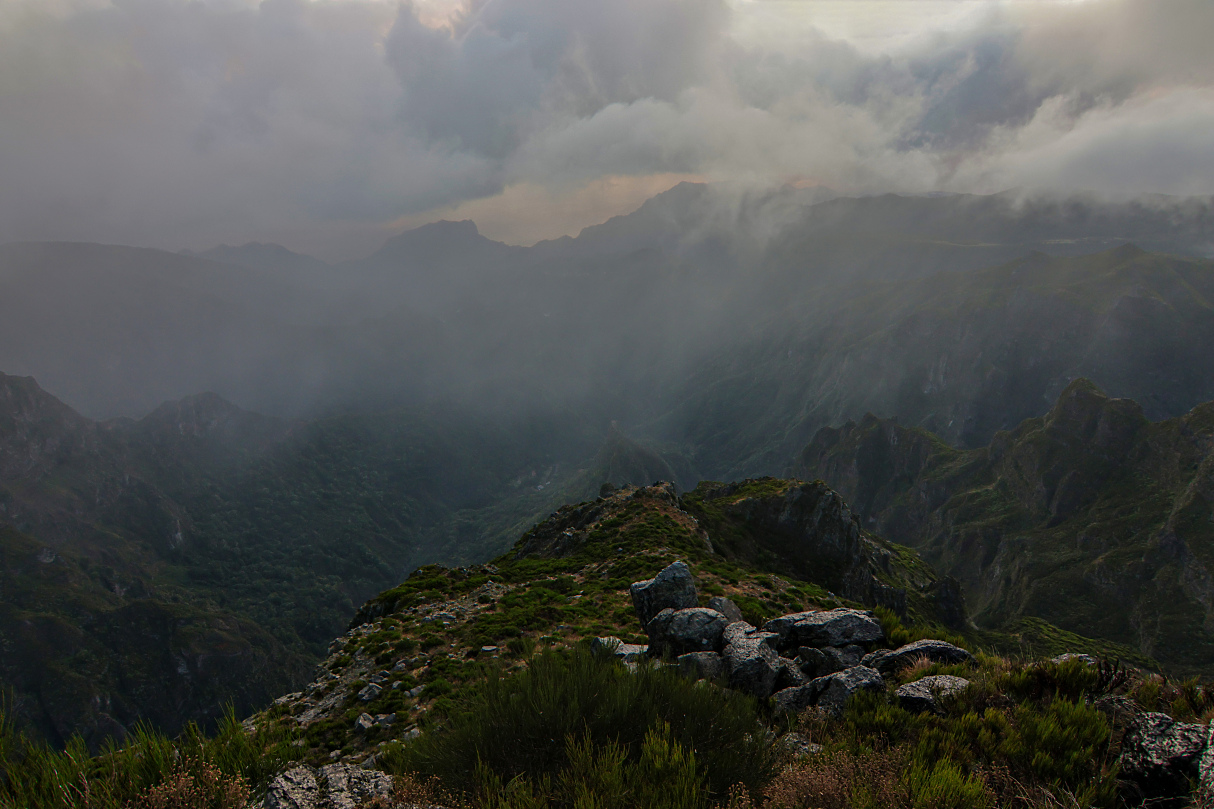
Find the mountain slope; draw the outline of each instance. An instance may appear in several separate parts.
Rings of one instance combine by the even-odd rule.
[[[1214,660],[1214,406],[1205,403],[1179,418],[1150,422],[1135,401],[1108,398],[1090,382],[1079,379],[1066,388],[1049,414],[996,434],[989,446],[971,450],[955,450],[929,433],[870,416],[837,429],[822,429],[804,451],[797,466],[799,474],[822,477],[852,501],[868,528],[919,549],[925,558],[960,579],[977,620],[992,627],[1022,616],[1038,616],[1071,631],[1125,643],[1184,671],[1208,667]]]

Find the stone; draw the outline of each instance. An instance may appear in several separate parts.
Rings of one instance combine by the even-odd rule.
[[[852,644],[844,647],[826,647],[821,650],[823,654],[828,660],[829,673],[853,667],[861,664],[866,652],[860,645]]]
[[[649,655],[654,656],[668,655],[676,656],[690,652],[719,650],[722,646],[723,631],[728,623],[726,617],[717,611],[705,608],[694,607],[680,610],[665,609],[652,618],[645,628],[649,637]]]
[[[419,685],[409,690],[407,693],[411,698],[415,698],[419,697],[424,689],[424,686]]]
[[[630,585],[630,592],[636,613],[642,625],[647,626],[650,620],[664,609],[679,610],[698,606],[697,592],[688,566],[683,561],[677,561],[663,569],[652,579],[636,582]]]
[[[678,656],[677,661],[680,674],[693,680],[707,680],[714,681],[721,677],[725,670],[725,664],[722,656],[714,651],[688,653]]]
[[[376,723],[374,718],[369,714],[364,712],[356,719],[353,728],[355,732],[365,732],[374,727]]]
[[[383,691],[383,687],[377,683],[369,683],[358,694],[359,699],[364,702],[370,702],[380,695]]]
[[[387,670],[377,672],[369,677],[369,682],[375,684],[381,684],[390,679],[392,675]]]
[[[774,705],[774,714],[778,716],[788,713],[799,714],[815,704],[818,696],[818,687],[812,682],[800,686],[786,688],[778,691],[773,695]]]
[[[807,686],[815,688],[817,692],[817,705],[837,716],[842,714],[847,701],[854,694],[862,690],[875,691],[885,691],[885,682],[877,670],[863,666],[857,666],[816,679]]]
[[[625,644],[620,639],[612,636],[598,637],[591,640],[590,645],[592,651],[610,655],[619,660],[626,662],[635,662],[648,655],[648,646],[639,644]]]
[[[890,675],[910,665],[919,658],[924,658],[933,663],[947,664],[976,663],[975,659],[971,653],[945,641],[930,639],[923,639],[904,645],[895,650],[881,650],[870,653],[864,657],[862,664],[876,669],[885,675]]]
[[[815,755],[823,751],[822,745],[814,743],[804,736],[795,732],[790,732],[779,738],[778,744],[791,758],[798,758],[809,755]]]
[[[393,668],[393,672],[406,672],[410,670],[412,666],[412,661],[408,659],[402,659],[395,664]]]
[[[375,720],[378,725],[382,727],[387,727],[395,723],[396,719],[396,713],[391,713],[387,714],[382,714],[376,715]]]
[[[895,691],[895,696],[902,708],[914,712],[930,711],[941,716],[944,712],[939,700],[962,690],[969,685],[969,680],[951,675],[933,675],[899,686]]]
[[[781,656],[778,660],[778,668],[776,681],[773,688],[777,691],[784,689],[802,686],[808,683],[810,679],[801,670],[797,662]]]
[[[325,786],[323,809],[358,809],[373,801],[388,802],[392,796],[393,780],[391,776],[379,771],[365,769],[346,764],[331,764],[319,767],[319,775]]]
[[[1094,656],[1082,653],[1065,653],[1050,659],[1050,663],[1059,664],[1071,661],[1078,661],[1089,666],[1094,666],[1098,665],[1098,660]]]
[[[764,625],[764,629],[778,635],[777,648],[782,650],[806,646],[819,648],[848,646],[853,644],[868,648],[884,639],[884,632],[872,612],[845,608],[839,608],[826,611],[810,611],[786,615],[770,620]]]
[[[1132,722],[1123,739],[1120,760],[1122,775],[1140,789],[1144,799],[1152,801],[1169,798],[1178,798],[1187,794],[1191,780],[1200,777],[1199,764],[1206,747],[1207,728],[1201,725],[1178,722],[1164,713],[1143,713]]]
[[[495,645],[485,645],[480,648],[480,654],[497,654],[499,651],[499,647]]]
[[[264,809],[313,809],[318,806],[321,795],[320,785],[313,770],[305,766],[295,766],[274,777],[267,788],[263,804]]]
[[[802,671],[808,678],[812,679],[832,673],[841,669],[836,663],[835,659],[826,655],[823,651],[812,647],[800,647],[796,659]]]
[[[724,615],[729,623],[744,621],[741,611],[731,599],[720,596],[713,596],[708,603],[708,608],[713,609]]]
[[[727,626],[723,634],[725,645],[722,655],[730,687],[753,695],[765,700],[772,693],[780,668],[780,659],[772,644],[778,636],[773,633],[759,630],[744,622],[736,622]]]

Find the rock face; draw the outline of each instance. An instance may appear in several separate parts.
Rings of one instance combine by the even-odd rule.
[[[730,687],[764,699],[771,695],[781,667],[779,655],[772,644],[778,636],[773,633],[757,629],[745,622],[736,622],[727,626],[723,634],[725,646],[722,654]]]
[[[1157,713],[1144,713],[1137,718],[1127,731],[1123,741],[1120,761],[1123,774],[1140,788],[1145,799],[1154,799],[1183,796],[1187,791],[1191,780],[1200,776],[1199,764],[1206,746],[1208,730],[1205,726],[1178,722],[1165,714]]]
[[[692,652],[713,651],[721,648],[723,632],[728,622],[725,616],[715,610],[697,607],[675,610],[667,608],[656,614],[645,627],[650,640],[649,653],[654,656],[669,655],[676,656]]]
[[[841,715],[848,699],[854,694],[862,690],[873,691],[885,691],[885,683],[878,671],[864,666],[858,666],[816,679],[806,687],[813,688],[817,694],[817,705],[836,715]]]
[[[939,699],[961,691],[969,685],[969,680],[951,675],[932,675],[896,688],[895,695],[901,707],[913,712],[929,711],[939,714],[943,713]]]
[[[802,646],[821,647],[842,647],[851,645],[870,646],[884,639],[884,633],[880,624],[871,612],[845,608],[824,611],[811,611],[786,615],[770,620],[764,625],[764,629],[778,635],[777,648],[782,649],[796,648]]]
[[[972,663],[976,662],[972,654],[961,648],[941,640],[925,639],[907,644],[895,650],[878,650],[864,657],[862,664],[876,669],[884,675],[890,675],[911,664],[918,658],[924,658],[933,663],[949,664]]]
[[[664,609],[678,610],[697,607],[698,598],[694,582],[688,567],[684,562],[678,561],[668,566],[651,579],[633,583],[630,587],[630,592],[636,613],[643,626],[647,626],[652,619]]]
[[[386,801],[391,797],[393,782],[392,777],[382,772],[363,769],[344,764],[331,764],[315,770],[305,766],[294,767],[283,772],[270,783],[262,806],[266,809],[355,809],[375,800]]]

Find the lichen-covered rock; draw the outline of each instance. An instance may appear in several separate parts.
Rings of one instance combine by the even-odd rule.
[[[1143,798],[1152,800],[1181,797],[1188,792],[1191,780],[1200,776],[1199,763],[1205,749],[1208,731],[1205,726],[1179,722],[1163,713],[1143,713],[1135,719],[1123,738],[1120,762],[1123,776],[1136,784],[1141,791]]]
[[[741,611],[733,601],[728,598],[720,596],[713,596],[708,603],[708,607],[717,611],[724,615],[729,623],[745,621]]]
[[[821,651],[828,660],[829,672],[839,671],[862,664],[862,660],[865,656],[865,649],[858,645],[852,644],[844,647],[825,647]]]
[[[900,686],[894,691],[901,707],[912,712],[930,711],[939,714],[944,714],[939,699],[959,692],[969,685],[969,680],[951,675],[933,675]]]
[[[289,769],[275,777],[268,786],[263,804],[264,809],[313,809],[319,805],[321,790],[314,771],[307,766],[297,766]]]
[[[845,608],[838,608],[826,611],[812,611],[790,614],[773,619],[764,624],[764,629],[778,635],[777,647],[781,650],[806,646],[819,648],[858,645],[867,647],[884,640],[884,632],[872,612]]]
[[[862,690],[875,691],[885,691],[885,683],[879,672],[874,669],[863,666],[857,666],[813,680],[807,687],[812,687],[817,693],[817,705],[836,715],[841,715],[848,699],[854,694]]]
[[[355,720],[353,728],[355,732],[365,732],[374,727],[376,723],[374,718],[368,713],[364,712],[359,715]]]
[[[358,696],[361,701],[366,702],[372,701],[382,693],[383,687],[376,683],[369,683],[359,692]]]
[[[665,609],[652,618],[645,629],[650,638],[649,652],[653,657],[668,654],[675,656],[692,652],[719,650],[722,646],[722,635],[728,622],[725,616],[715,610],[697,607],[679,610]]]
[[[1093,666],[1098,665],[1098,660],[1094,656],[1083,653],[1065,653],[1050,659],[1053,664],[1059,664],[1071,661],[1077,661],[1089,666]]]
[[[676,659],[681,674],[693,680],[716,680],[721,677],[725,669],[725,664],[721,655],[715,652],[694,652],[681,655]]]
[[[841,666],[836,665],[834,659],[821,650],[813,647],[800,647],[796,659],[803,673],[810,679],[814,679],[841,670]]]
[[[630,585],[630,592],[636,613],[642,625],[646,626],[657,614],[666,609],[680,610],[697,606],[698,598],[693,578],[687,565],[681,561],[676,561],[662,570],[652,579],[636,582]]]
[[[916,659],[923,658],[933,663],[948,664],[975,663],[975,659],[970,652],[945,641],[932,639],[923,639],[902,646],[895,650],[880,650],[872,652],[863,658],[862,664],[876,669],[884,675],[890,675],[912,664]]]
[[[725,645],[722,655],[730,687],[764,699],[771,695],[780,669],[780,658],[773,645],[777,637],[774,633],[759,630],[744,622],[736,622],[727,626],[723,634]]]
[[[269,785],[262,806],[266,809],[355,809],[375,800],[387,801],[391,798],[393,783],[392,777],[380,771],[364,769],[346,764],[330,764],[315,770],[306,766],[299,766],[288,769],[273,779]]]

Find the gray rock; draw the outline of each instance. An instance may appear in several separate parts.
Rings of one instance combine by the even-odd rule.
[[[841,669],[836,663],[835,659],[826,655],[823,651],[812,647],[800,647],[796,659],[802,671],[808,678],[812,679],[832,673]]]
[[[865,650],[860,646],[853,644],[845,647],[825,647],[821,651],[828,660],[829,672],[839,671],[862,664],[862,660],[865,656]]]
[[[592,638],[590,645],[592,650],[611,655],[617,659],[627,662],[635,662],[648,654],[648,646],[637,644],[625,644],[620,639],[612,636]]]
[[[725,670],[725,664],[721,655],[715,652],[694,652],[681,655],[677,659],[679,673],[693,680],[716,680],[722,676]]]
[[[720,650],[723,632],[728,622],[725,616],[715,610],[694,607],[680,610],[664,609],[653,618],[645,628],[649,637],[649,654],[653,656],[668,654],[675,656],[691,652]]]
[[[708,607],[717,611],[724,615],[730,623],[744,621],[741,611],[731,600],[725,597],[717,596],[710,598],[708,603]]]
[[[945,641],[930,639],[924,639],[907,644],[895,650],[881,650],[873,652],[864,657],[862,664],[879,670],[883,675],[890,675],[910,665],[918,658],[925,658],[933,663],[948,664],[975,663],[975,659],[971,653]]]
[[[368,702],[374,700],[383,691],[383,687],[377,683],[370,683],[361,690],[358,695],[359,699],[364,702]]]
[[[845,608],[839,608],[826,611],[811,611],[786,615],[770,620],[765,624],[764,629],[778,634],[777,648],[788,649],[806,646],[819,648],[848,646],[853,644],[868,647],[883,640],[884,634],[880,624],[871,612]]]
[[[778,744],[786,753],[794,758],[821,753],[823,749],[822,745],[810,742],[805,736],[791,731],[780,738]]]
[[[818,696],[818,687],[812,682],[800,686],[786,688],[778,691],[773,695],[774,705],[774,714],[779,715],[788,713],[799,714],[815,704]]]
[[[420,685],[409,690],[407,693],[410,697],[415,698],[419,697],[423,690],[424,690],[424,686]]]
[[[773,688],[777,691],[784,689],[797,687],[807,684],[810,679],[801,670],[797,662],[781,656],[778,660],[778,667],[777,678]]]
[[[355,732],[365,732],[374,727],[376,723],[374,718],[369,714],[364,712],[356,719],[353,728]]]
[[[485,645],[480,648],[480,653],[485,654],[497,654],[499,651],[499,647],[495,645]]]
[[[305,766],[295,766],[274,777],[267,788],[263,804],[264,809],[313,809],[319,805],[321,790],[313,770]]]
[[[885,682],[877,670],[863,666],[857,666],[813,680],[807,687],[814,687],[817,692],[817,704],[821,707],[837,716],[842,714],[847,701],[852,695],[862,690],[875,691],[885,691]]]
[[[1163,713],[1144,713],[1137,717],[1127,730],[1123,740],[1120,761],[1123,776],[1137,785],[1145,799],[1152,800],[1181,797],[1187,794],[1191,780],[1200,776],[1199,763],[1206,746],[1207,728],[1201,725],[1181,723]]]
[[[969,685],[969,680],[949,675],[932,675],[898,687],[894,693],[902,708],[914,712],[930,711],[939,715],[944,713],[939,700],[962,690]]]
[[[388,801],[392,794],[393,780],[391,776],[379,771],[364,769],[345,764],[332,764],[323,766],[319,770],[319,775],[325,787],[324,803],[319,805],[325,809],[357,809],[374,800]]]
[[[651,619],[664,609],[680,610],[697,606],[698,598],[694,582],[688,567],[684,562],[678,561],[666,567],[653,578],[631,584],[630,591],[636,613],[642,625],[646,627]]]
[[[402,659],[395,664],[393,668],[393,672],[404,672],[409,671],[412,666],[412,661],[408,659]]]
[[[722,655],[730,687],[764,699],[771,695],[780,669],[780,659],[772,644],[777,637],[774,633],[758,630],[744,622],[735,622],[726,627],[723,637],[725,645]]]
[[[386,714],[380,714],[375,716],[376,723],[382,727],[386,727],[395,723],[396,719],[396,712]]]
[[[1093,666],[1098,665],[1098,660],[1094,656],[1082,653],[1064,653],[1053,658],[1049,661],[1055,664],[1060,664],[1074,660],[1089,666]]]
[[[375,684],[381,684],[388,680],[391,676],[390,672],[386,671],[381,671],[374,674],[369,677],[369,682]]]

